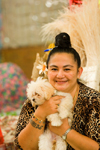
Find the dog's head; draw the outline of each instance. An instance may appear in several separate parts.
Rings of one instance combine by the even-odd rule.
[[[43,104],[45,100],[49,100],[52,95],[53,95],[54,91],[54,89],[50,83],[43,79],[39,79],[41,80],[37,80],[36,82],[32,81],[28,84],[27,93],[27,97],[31,100],[32,106],[39,105]]]

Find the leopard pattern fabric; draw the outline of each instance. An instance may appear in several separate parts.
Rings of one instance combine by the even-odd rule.
[[[98,142],[99,144],[99,150],[100,150],[100,93],[91,88],[88,87],[82,84],[80,84],[80,88],[77,101],[74,109],[73,116],[72,126],[71,128],[75,130],[81,134],[86,136]],[[75,150],[69,145],[68,144],[68,149],[66,150]]]
[[[100,94],[99,92],[94,90],[94,89],[88,87],[81,83],[79,83],[80,87],[78,97],[73,113],[73,119],[71,128],[75,130],[81,134],[91,138],[99,143],[99,150],[100,148]],[[31,117],[35,110],[34,109],[31,104],[30,100],[26,100],[26,101],[23,106],[18,120],[17,125],[15,136],[15,140],[14,141],[15,145],[17,148],[17,150],[22,150],[18,142],[18,135],[24,127],[28,124]],[[74,150],[68,143],[67,150]]]

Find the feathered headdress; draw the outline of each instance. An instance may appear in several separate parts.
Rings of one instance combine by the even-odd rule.
[[[70,36],[72,46],[79,54],[81,58],[82,66],[83,68],[84,66],[86,71],[87,69],[87,74],[90,74],[90,75],[86,81],[93,82],[93,84],[96,84],[95,87],[94,86],[90,86],[98,90],[98,86],[100,81],[100,74],[99,70],[100,62],[100,21],[100,8],[98,2],[98,0],[83,0],[83,2],[81,6],[80,7],[76,5],[72,5],[72,9],[66,8],[64,8],[64,12],[60,12],[59,15],[59,17],[52,22],[44,25],[42,28],[42,31],[41,31],[43,39],[47,44],[49,42],[54,44],[55,36],[61,32],[65,32],[69,34]],[[49,55],[45,54],[43,57],[43,59],[47,57]],[[92,77],[91,77],[91,73],[94,76]],[[91,71],[91,66],[93,70]],[[83,72],[84,74],[84,69]],[[99,73],[99,77],[98,75]]]

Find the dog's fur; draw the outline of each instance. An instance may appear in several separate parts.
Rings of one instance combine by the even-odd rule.
[[[65,96],[65,97],[61,99],[61,102],[58,108],[58,113],[52,114],[48,116],[47,115],[47,120],[51,122],[52,126],[59,126],[63,123],[62,122],[61,120],[67,117],[68,117],[68,121],[70,126],[71,126],[71,124],[73,116],[72,114],[73,100],[72,96],[68,93],[60,92],[55,90],[53,87],[47,80],[43,79],[37,79],[37,81],[36,82],[32,81],[28,84],[27,93],[27,97],[31,100],[32,106],[40,105],[44,103],[45,100],[49,100],[51,96],[56,95],[60,95]],[[66,150],[67,146],[66,142],[59,136],[52,133],[51,132],[49,129],[46,129],[44,133],[39,137],[39,150],[52,150],[53,148],[53,140],[56,140],[56,143],[55,150]]]

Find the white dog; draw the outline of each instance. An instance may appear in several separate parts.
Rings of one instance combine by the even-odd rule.
[[[63,123],[62,122],[61,120],[67,117],[68,117],[68,121],[70,126],[71,126],[71,124],[73,116],[72,114],[73,100],[72,96],[68,93],[60,92],[55,90],[53,87],[47,80],[43,79],[37,79],[37,81],[36,82],[32,81],[28,84],[27,93],[27,97],[31,100],[32,106],[40,105],[44,103],[45,100],[49,100],[52,95],[60,95],[65,96],[65,97],[61,99],[61,102],[58,108],[58,113],[52,114],[48,116],[47,115],[47,120],[51,122],[52,126],[59,126]],[[60,136],[56,135],[53,133],[48,129],[46,129],[44,133],[39,137],[39,150],[52,150],[53,148],[53,141],[56,140],[56,143],[55,150],[66,150],[67,146],[67,144]]]

